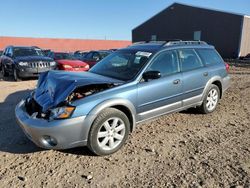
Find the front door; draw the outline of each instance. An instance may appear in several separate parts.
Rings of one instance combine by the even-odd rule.
[[[180,72],[177,51],[173,50],[168,50],[162,52],[155,57],[152,62],[149,66],[146,71],[159,71],[161,74],[161,78],[153,80],[144,81],[142,80],[138,85],[137,107],[138,117],[139,121],[157,116],[181,107],[182,105],[181,97],[182,85],[182,75]]]

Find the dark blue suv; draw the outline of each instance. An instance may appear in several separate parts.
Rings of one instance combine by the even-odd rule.
[[[229,85],[228,67],[217,52],[214,47],[199,41],[175,41],[173,42],[143,42],[134,44],[126,48],[118,50],[105,58],[87,72],[80,73],[52,71],[41,74],[35,91],[26,99],[21,101],[16,108],[16,115],[18,122],[28,137],[41,148],[63,149],[87,145],[96,155],[105,155],[113,153],[122,147],[131,131],[135,129],[137,123],[166,114],[184,110],[195,106],[201,113],[211,113],[216,109],[219,100]]]

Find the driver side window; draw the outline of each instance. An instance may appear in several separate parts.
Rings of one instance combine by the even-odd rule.
[[[11,48],[9,48],[8,53],[11,55],[9,56],[13,56],[13,49]]]
[[[177,53],[175,50],[171,50],[169,51],[165,51],[161,53],[154,59],[152,63],[149,67],[147,71],[158,71],[161,73],[161,77],[162,77],[176,73],[180,71],[179,68],[178,58]]]
[[[7,55],[9,51],[9,47],[8,49],[7,47],[4,53],[4,55]]]

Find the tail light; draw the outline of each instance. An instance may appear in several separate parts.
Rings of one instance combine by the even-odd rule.
[[[229,68],[230,68],[229,64],[225,63],[226,70],[229,74]]]

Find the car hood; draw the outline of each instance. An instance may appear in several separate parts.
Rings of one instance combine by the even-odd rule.
[[[114,79],[89,72],[82,72],[78,73],[74,72],[56,71],[48,71],[50,72],[45,72],[40,75],[37,86],[34,96],[35,101],[42,107],[42,111],[45,112],[49,109],[55,107],[59,104],[65,101],[66,99],[76,88],[89,85],[96,84],[122,84],[123,82],[124,81]]]
[[[56,60],[57,63],[65,65],[66,63],[66,65],[70,65],[75,66],[73,65],[82,66],[86,65],[86,63],[82,61],[78,60],[68,60],[64,59],[66,60]]]
[[[28,62],[41,61],[45,61],[49,62],[54,60],[53,59],[48,57],[42,56],[26,56],[24,57],[15,57],[15,60],[19,62],[22,61]]]

